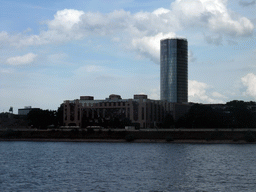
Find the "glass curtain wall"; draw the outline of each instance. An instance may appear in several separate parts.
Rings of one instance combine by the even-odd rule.
[[[161,41],[160,60],[161,65],[160,68],[160,94],[161,100],[166,100],[170,102],[187,102],[188,94],[188,87],[187,78],[188,74],[187,61],[187,40],[183,39],[165,39]]]

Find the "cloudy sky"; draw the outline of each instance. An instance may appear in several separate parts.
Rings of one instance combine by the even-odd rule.
[[[256,35],[255,31],[256,21],[256,0],[131,0],[112,1],[108,0],[81,0],[71,1],[57,0],[53,1],[25,0],[0,0],[0,112],[7,111],[12,105],[16,114],[18,109],[26,106],[39,107],[43,109],[56,109],[65,100],[77,99],[82,95],[91,95],[98,99],[103,99],[114,93],[119,94],[124,98],[132,98],[134,94],[145,93],[152,99],[159,99],[160,83],[159,54],[161,38],[184,37],[188,39],[189,49],[189,101],[203,103],[223,103],[233,100],[241,100],[250,101],[256,99]]]

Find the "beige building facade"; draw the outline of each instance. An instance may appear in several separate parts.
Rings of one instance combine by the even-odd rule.
[[[63,105],[64,113],[64,126],[73,126],[86,127],[90,122],[96,124],[105,121],[116,119],[121,120],[128,119],[132,124],[136,125],[141,128],[156,128],[159,124],[163,123],[164,119],[167,115],[172,115],[175,120],[187,112],[189,108],[189,104],[181,104],[173,103],[166,101],[158,100],[154,100],[148,99],[147,95],[134,95],[133,99],[122,99],[120,95],[113,94],[104,100],[94,100],[94,96],[81,96],[80,99],[72,100],[68,100],[64,101]]]

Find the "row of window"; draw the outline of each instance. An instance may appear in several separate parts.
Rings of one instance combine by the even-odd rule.
[[[103,106],[125,106],[126,103],[124,102],[103,102],[99,103],[96,103],[95,106],[97,107],[98,106],[102,107]],[[129,107],[129,104],[128,105]]]

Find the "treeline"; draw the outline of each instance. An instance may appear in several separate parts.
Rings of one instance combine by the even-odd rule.
[[[195,128],[256,128],[256,114],[254,109],[256,106],[256,102],[247,102],[234,100],[222,105],[221,107],[212,107],[215,105],[210,105],[196,104],[192,106],[187,114],[182,117],[176,122],[174,122],[174,127]]]
[[[50,126],[53,127],[57,127],[63,125],[63,106],[59,107],[57,111],[55,110],[48,110],[38,109],[34,109],[29,112],[27,116],[28,125],[32,127],[37,128],[45,129]]]
[[[195,104],[191,107],[187,114],[182,117],[176,121],[174,121],[172,115],[168,114],[164,119],[162,123],[157,125],[158,128],[256,128],[256,102],[247,102],[234,100],[222,105],[217,105]],[[42,129],[46,128],[50,126],[54,127],[58,127],[63,125],[63,107],[61,106],[56,111],[37,109],[31,110],[27,116],[28,124],[33,127]],[[136,127],[139,125],[132,124],[130,120],[122,116],[117,116],[109,118],[101,119],[97,119],[82,117],[82,127],[92,126],[96,125],[104,127],[119,128],[123,128],[131,125]]]

